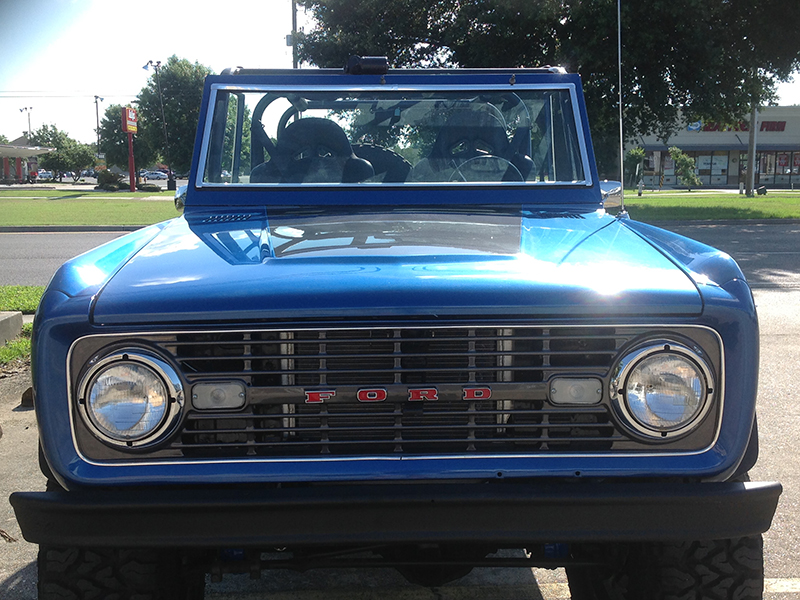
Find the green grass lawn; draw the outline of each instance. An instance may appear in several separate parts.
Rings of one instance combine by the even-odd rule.
[[[181,214],[174,207],[174,192],[153,193],[143,192],[99,192],[80,190],[12,190],[0,190],[0,212],[3,226],[70,225],[112,225],[143,226],[169,219]]]
[[[4,345],[0,347],[0,367],[4,366],[12,362],[20,359],[25,360],[30,356],[31,350],[31,340],[32,324],[24,324],[20,336]]]
[[[20,311],[26,314],[34,314],[45,288],[41,286],[0,286],[0,311]],[[8,364],[19,359],[25,360],[30,356],[31,348],[31,338],[32,324],[24,324],[20,336],[0,347],[0,367]]]
[[[24,314],[34,314],[44,291],[44,286],[29,286],[9,285],[7,286],[0,286],[0,311],[18,311]]]
[[[143,226],[169,219],[178,215],[173,203],[173,192],[166,191],[158,193],[138,192],[98,192],[78,187],[74,190],[16,190],[12,188],[0,190],[0,224],[7,226],[80,225]],[[669,191],[645,192],[640,198],[634,190],[626,190],[626,207],[632,218],[642,221],[673,220],[775,219],[800,218],[800,192],[773,191],[764,196],[750,198],[734,193],[711,193],[700,190],[692,191]]]
[[[689,192],[685,191],[645,192],[640,198],[633,189],[625,193],[625,205],[632,218],[642,221],[669,220],[715,220],[738,219],[773,219],[800,218],[800,192],[782,191],[770,192],[766,195],[750,198],[734,193],[710,193],[699,191]]]

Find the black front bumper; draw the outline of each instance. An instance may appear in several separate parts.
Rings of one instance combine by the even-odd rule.
[[[275,489],[94,490],[74,492],[23,492],[12,494],[10,499],[26,541],[47,545],[137,547],[269,547],[327,545],[404,544],[446,542],[482,542],[505,547],[519,547],[538,542],[696,540],[732,538],[762,533],[769,528],[782,489],[779,483],[608,483],[582,482],[553,484],[504,482],[488,484],[331,485]]]

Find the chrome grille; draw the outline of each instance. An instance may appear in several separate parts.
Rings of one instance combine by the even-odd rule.
[[[563,408],[549,404],[546,383],[554,375],[605,377],[619,348],[641,331],[608,327],[539,328],[517,327],[404,327],[396,328],[344,328],[265,330],[211,333],[181,333],[158,344],[173,356],[190,382],[237,378],[248,383],[248,404],[243,412],[190,412],[171,449],[189,457],[408,454],[504,453],[607,450],[625,438],[618,432],[605,405]],[[405,395],[411,386],[428,386],[442,393],[436,402],[409,402]],[[465,400],[461,398],[463,386],[489,386],[494,394],[492,400]],[[357,390],[364,388],[387,390],[387,402],[368,403],[355,401]],[[336,389],[338,397],[322,403],[307,403],[303,390]]]
[[[282,456],[396,454],[458,454],[474,452],[499,453],[541,451],[594,451],[610,449],[613,442],[622,439],[610,422],[606,408],[595,406],[580,410],[545,407],[542,401],[503,403],[489,401],[436,403],[434,407],[397,402],[365,405],[352,403],[311,405],[295,405],[296,411],[288,414],[279,405],[259,405],[251,407],[246,413],[227,416],[194,413],[187,422],[180,439],[172,447],[191,457],[226,456]],[[505,409],[498,404],[510,404]]]
[[[620,345],[630,338],[629,334],[618,334],[614,328],[570,328],[558,329],[508,328],[458,328],[344,329],[231,332],[212,334],[178,334],[175,340],[160,345],[177,359],[188,379],[223,377],[241,377],[254,386],[373,385],[517,382],[541,382],[554,373],[587,372],[604,373]]]

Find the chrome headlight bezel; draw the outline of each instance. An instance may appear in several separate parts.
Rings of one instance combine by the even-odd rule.
[[[163,358],[154,352],[144,348],[129,347],[115,350],[107,354],[93,358],[79,381],[77,389],[77,398],[80,414],[89,431],[101,441],[114,447],[129,450],[150,447],[160,442],[174,431],[180,419],[185,403],[183,384],[175,369]],[[125,435],[116,435],[102,424],[101,420],[95,415],[89,401],[89,394],[100,376],[111,368],[129,364],[148,370],[164,388],[167,396],[163,414],[151,428],[139,434]]]
[[[616,412],[620,416],[623,423],[633,434],[652,440],[671,441],[677,437],[683,436],[698,428],[714,404],[716,396],[716,381],[713,370],[709,365],[702,349],[674,340],[666,339],[649,340],[632,348],[616,363],[610,383],[609,394]],[[684,421],[677,425],[666,427],[658,427],[647,423],[637,417],[630,404],[627,393],[628,381],[637,368],[646,360],[657,355],[670,355],[686,362],[696,371],[701,384],[701,390],[697,409]]]

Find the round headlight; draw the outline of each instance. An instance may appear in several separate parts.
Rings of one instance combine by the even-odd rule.
[[[80,388],[80,399],[87,422],[99,437],[113,444],[129,447],[139,446],[154,441],[170,424],[183,401],[180,380],[171,367],[160,358],[145,351],[133,350],[117,351],[99,360],[83,378]]]
[[[628,426],[643,435],[663,439],[683,434],[698,425],[710,406],[713,395],[713,382],[710,370],[699,353],[679,343],[663,341],[638,348],[624,357],[619,363],[611,384],[611,395]]]

